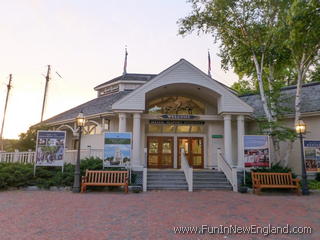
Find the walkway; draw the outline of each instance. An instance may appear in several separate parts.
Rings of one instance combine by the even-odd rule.
[[[270,223],[275,226],[290,224],[296,226],[311,226],[314,234],[308,235],[271,235],[266,239],[320,239],[320,193],[314,194],[308,197],[301,197],[290,194],[282,195],[271,195],[257,196],[250,194],[242,194],[220,191],[196,192],[191,193],[183,191],[151,192],[136,194],[132,193],[126,194],[119,192],[100,192],[81,194],[73,194],[69,192],[35,191],[9,191],[0,193],[0,240],[48,239],[52,240],[73,239],[77,240],[88,239],[104,239],[108,240],[119,239],[206,239],[264,239],[263,235],[218,235],[174,234],[173,227],[182,226],[196,226],[207,225],[211,226],[228,225],[248,226],[252,224],[266,226]]]

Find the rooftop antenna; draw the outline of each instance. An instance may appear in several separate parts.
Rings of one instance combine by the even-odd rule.
[[[125,47],[125,58],[124,62],[123,75],[124,77],[127,73],[127,58],[128,54],[127,49],[127,44]]]
[[[47,75],[45,76],[46,80],[44,95],[42,107],[41,117],[41,121],[42,123],[43,119],[45,108],[47,96],[48,88],[48,86],[50,79],[51,66],[49,65],[48,64]]]
[[[11,83],[12,81],[12,74],[10,74],[9,77],[9,82],[7,86],[7,92],[5,104],[3,117],[1,131],[0,135],[1,145],[1,151],[5,150],[4,149],[3,135],[5,120],[7,107],[9,96],[10,91],[12,87]]]

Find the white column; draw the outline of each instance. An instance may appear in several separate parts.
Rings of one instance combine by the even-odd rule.
[[[232,165],[232,135],[231,116],[230,114],[222,116],[224,117],[224,156],[227,162],[231,165]]]
[[[238,146],[238,159],[237,166],[243,168],[244,166],[244,154],[243,150],[244,148],[244,144],[243,137],[245,133],[244,122],[244,116],[242,115],[238,115],[240,116],[237,116],[237,138]]]
[[[118,132],[126,132],[126,113],[119,113],[119,125]]]
[[[141,114],[139,113],[134,113],[133,116],[133,143],[132,160],[132,164],[133,168],[138,168],[142,166],[140,162],[141,140]]]

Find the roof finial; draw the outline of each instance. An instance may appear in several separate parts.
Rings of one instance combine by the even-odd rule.
[[[211,79],[211,59],[210,54],[210,50],[208,47],[208,75]]]
[[[123,72],[123,76],[127,74],[127,58],[128,54],[127,49],[127,45],[125,45],[125,56],[124,65]]]

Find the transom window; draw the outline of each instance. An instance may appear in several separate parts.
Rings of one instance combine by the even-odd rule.
[[[182,96],[167,96],[169,97],[164,97],[160,98],[150,101],[148,105],[147,110],[149,114],[179,114],[183,115],[188,114],[193,114],[198,115],[205,114],[205,105],[201,102],[197,100]]]
[[[204,129],[204,126],[202,125],[167,125],[149,124],[148,127],[148,132],[151,133],[203,133]]]

